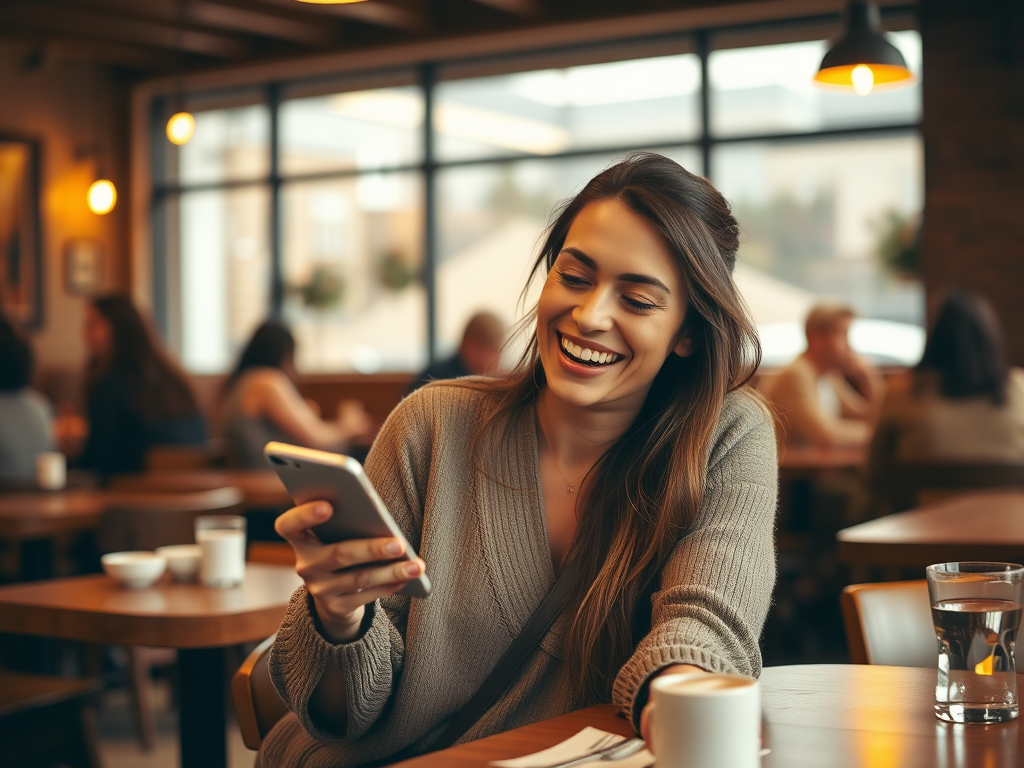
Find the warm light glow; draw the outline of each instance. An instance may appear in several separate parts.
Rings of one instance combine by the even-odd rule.
[[[895,88],[911,84],[914,79],[913,74],[906,68],[891,65],[875,64],[857,64],[840,66],[819,70],[814,77],[815,82],[820,86],[831,89],[848,92],[853,91],[861,95],[888,87]],[[866,76],[870,77],[870,86],[867,92],[863,93],[859,92],[856,78],[866,77],[860,73],[867,69]]]
[[[872,92],[874,84],[874,76],[870,67],[866,65],[858,65],[852,71],[851,76],[854,92],[861,96],[865,96]]]
[[[117,197],[116,190],[112,182],[106,179],[102,179],[94,182],[89,188],[87,195],[88,204],[91,211],[100,215],[105,214],[112,210],[115,206]]]
[[[195,128],[195,120],[191,114],[185,111],[174,114],[169,120],[166,127],[167,138],[174,144],[181,145],[186,143],[192,138]]]
[[[989,676],[993,674],[994,655],[989,655],[987,658],[975,665],[975,673],[979,675],[987,675]]]

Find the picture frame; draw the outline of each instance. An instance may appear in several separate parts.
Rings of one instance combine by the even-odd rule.
[[[0,310],[12,322],[26,328],[39,328],[43,321],[44,278],[39,199],[40,189],[41,143],[36,139],[0,133]]]
[[[64,280],[66,292],[74,295],[87,296],[96,293],[102,285],[104,256],[103,245],[100,241],[92,239],[72,239],[66,245],[64,251]]]

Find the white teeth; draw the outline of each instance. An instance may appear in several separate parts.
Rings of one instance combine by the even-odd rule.
[[[563,337],[561,341],[561,345],[569,354],[578,359],[585,362],[590,362],[601,365],[615,361],[618,356],[613,353],[598,352],[580,347]]]
[[[600,364],[604,364],[606,361],[608,357],[607,353],[600,353],[597,358],[597,362]]]
[[[580,360],[581,359],[586,362],[590,361],[594,355],[590,349],[585,349],[580,356]]]
[[[583,353],[582,347],[577,345],[573,345],[572,352],[575,357],[582,359],[582,351]]]

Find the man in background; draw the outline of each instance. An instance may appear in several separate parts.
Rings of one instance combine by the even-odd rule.
[[[491,312],[478,312],[471,317],[467,324],[457,353],[451,357],[436,362],[420,373],[410,386],[407,395],[432,380],[456,378],[469,375],[489,375],[495,373],[499,368],[505,329],[503,322]]]
[[[855,313],[849,306],[835,304],[819,304],[812,308],[805,322],[807,349],[777,374],[767,377],[763,390],[776,406],[784,426],[786,444],[821,448],[863,446],[870,440],[874,421],[884,394],[884,381],[876,369],[850,348],[848,334]]]

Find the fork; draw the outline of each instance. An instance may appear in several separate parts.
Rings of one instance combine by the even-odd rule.
[[[607,762],[621,760],[634,754],[644,747],[645,743],[642,738],[634,737],[595,751],[583,756],[567,761],[543,767],[547,768],[571,768],[591,762]]]

